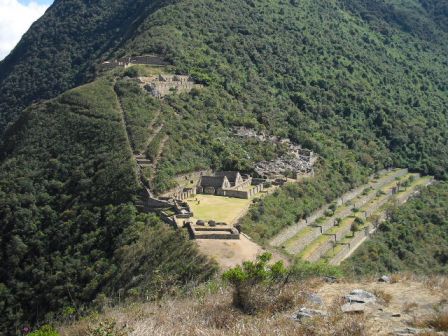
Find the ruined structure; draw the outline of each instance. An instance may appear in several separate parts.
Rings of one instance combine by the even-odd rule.
[[[160,66],[169,65],[169,63],[165,61],[162,57],[155,55],[144,55],[140,56],[136,56],[124,57],[118,59],[110,60],[104,62],[99,66],[100,70],[107,70],[117,68],[117,67],[126,68],[130,66],[139,64],[144,65],[151,65]]]
[[[167,95],[175,93],[186,93],[190,92],[194,88],[201,88],[203,85],[196,84],[193,79],[189,76],[183,75],[161,74],[157,76],[145,77],[138,77],[137,80],[140,85],[154,97],[161,98]]]
[[[189,232],[192,239],[213,239],[236,240],[240,239],[240,232],[236,228],[225,223],[217,223],[213,221],[206,222],[199,220],[194,223],[190,221],[185,224]]]
[[[286,146],[287,150],[286,154],[274,160],[258,162],[255,167],[255,172],[261,177],[272,180],[280,180],[287,176],[292,176],[297,179],[305,175],[313,174],[313,167],[318,157],[311,151],[307,149],[304,149],[299,145],[293,143],[288,139],[282,138],[264,133],[258,133],[254,130],[243,127],[239,127],[235,129],[235,134],[240,137],[247,138],[255,138],[261,142],[267,142],[267,141],[281,145]]]
[[[218,172],[213,176],[202,176],[199,181],[196,189],[197,193],[231,197],[248,199],[249,198],[263,189],[263,184],[252,185],[252,178],[248,175],[242,175],[238,172],[232,171],[221,171],[223,172]]]

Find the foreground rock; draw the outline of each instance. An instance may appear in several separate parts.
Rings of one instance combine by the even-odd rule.
[[[384,275],[382,276],[377,280],[380,282],[387,283],[391,283],[391,277],[387,276],[388,275]]]
[[[328,315],[326,311],[319,310],[307,308],[303,307],[305,308],[301,308],[297,313],[293,315],[293,319],[297,321],[299,321],[303,319],[315,317],[324,317]]]
[[[350,303],[372,303],[376,302],[376,298],[374,294],[371,293],[364,290],[358,289],[356,289],[349,293],[351,294],[345,296],[345,299]]]
[[[348,303],[341,306],[341,310],[345,313],[364,313],[366,308],[366,305],[363,303]]]

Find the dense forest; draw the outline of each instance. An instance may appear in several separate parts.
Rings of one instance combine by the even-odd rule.
[[[2,137],[0,177],[1,268],[0,283],[0,328],[14,334],[21,324],[42,321],[73,307],[81,313],[89,303],[124,293],[129,296],[153,297],[158,289],[208,279],[215,266],[202,258],[184,237],[161,225],[157,217],[138,214],[133,204],[140,188],[131,151],[144,151],[153,158],[164,143],[157,171],[146,173],[154,178],[152,187],[159,192],[172,188],[175,175],[204,168],[252,171],[255,162],[281,155],[283,148],[234,137],[233,127],[244,126],[286,137],[314,151],[321,157],[315,177],[300,185],[289,186],[255,204],[242,222],[243,229],[261,242],[353,186],[361,184],[369,174],[384,167],[400,166],[446,179],[448,162],[448,52],[447,5],[435,0],[388,1],[342,0],[250,0],[114,1],[58,0],[29,31],[10,55],[0,63],[0,133]],[[129,78],[139,74],[123,71],[99,75],[96,67],[104,58],[157,53],[172,63],[168,71],[191,75],[205,88],[159,101],[146,96]],[[147,148],[148,122],[154,121],[163,130]],[[90,84],[66,91],[86,82]]]
[[[121,117],[119,105],[111,80],[103,79],[67,92],[57,98],[26,110],[15,129],[10,130],[5,139],[6,158],[0,168],[0,306],[0,330],[14,333],[28,323],[62,317],[65,311],[81,315],[87,303],[98,302],[99,307],[106,298],[113,302],[118,295],[145,298],[157,296],[158,291],[208,278],[214,272],[215,266],[197,253],[193,245],[182,235],[167,227],[156,217],[137,213],[133,201],[139,188],[130,146]]]
[[[349,259],[342,265],[348,274],[360,275],[371,274],[375,275],[406,271],[415,273],[434,274],[448,274],[448,246],[448,183],[442,182],[423,190],[421,195],[411,200],[402,207],[394,209],[389,215],[388,220],[379,227],[379,231],[368,241]]]

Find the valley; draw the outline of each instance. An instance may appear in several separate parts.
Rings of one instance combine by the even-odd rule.
[[[299,0],[282,1],[260,0],[152,0],[58,0],[33,24],[15,48],[0,63],[0,334],[7,336],[136,336],[150,333],[162,335],[380,335],[387,332],[397,336],[416,332],[433,336],[448,332],[445,282],[448,271],[448,8],[442,0]],[[374,304],[352,301],[351,291],[368,290],[379,300]],[[414,293],[422,304],[402,298]]]

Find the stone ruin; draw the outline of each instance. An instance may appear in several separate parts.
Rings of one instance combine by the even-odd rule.
[[[196,188],[196,192],[199,194],[205,194],[236,198],[247,199],[258,193],[264,189],[264,184],[258,180],[254,180],[251,176],[234,171],[224,171],[220,172],[216,172],[215,175],[209,176],[201,176]]]
[[[201,220],[197,220],[195,224],[191,221],[186,222],[184,226],[187,228],[189,232],[192,239],[205,239],[236,240],[240,239],[240,233],[238,229],[225,223],[217,222],[211,220],[206,223],[205,221]]]
[[[277,180],[282,179],[288,175],[293,174],[296,179],[308,174],[313,174],[313,167],[318,157],[311,151],[307,149],[304,149],[299,145],[293,143],[288,139],[272,135],[268,135],[265,133],[257,133],[255,130],[244,127],[239,127],[234,130],[236,135],[243,138],[254,138],[262,142],[270,142],[280,144],[287,145],[288,153],[272,161],[262,161],[257,163],[254,170],[260,177]]]
[[[158,98],[162,98],[167,95],[175,93],[186,93],[190,92],[194,88],[200,88],[203,86],[196,83],[190,76],[184,75],[160,74],[161,75],[146,77],[138,77],[137,82],[147,91],[153,96]]]
[[[103,62],[99,65],[100,70],[108,70],[113,69],[118,67],[125,68],[134,65],[151,65],[160,66],[169,65],[169,63],[165,61],[162,57],[155,55],[144,55],[140,56],[134,56],[124,57],[112,60],[108,60]]]

